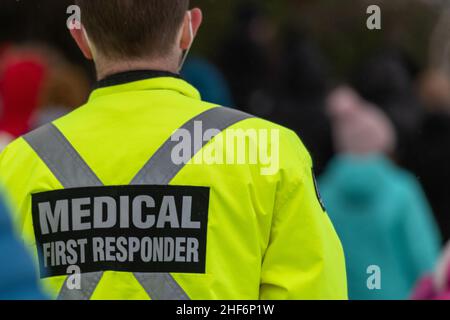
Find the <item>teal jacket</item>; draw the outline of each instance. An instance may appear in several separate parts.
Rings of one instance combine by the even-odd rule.
[[[440,252],[440,238],[429,206],[422,190],[415,178],[399,168],[382,156],[374,156],[363,158],[348,156],[339,156],[332,161],[319,183],[325,205],[343,244],[346,257],[350,299],[362,300],[371,299],[407,299],[417,280],[425,273],[432,270]]]

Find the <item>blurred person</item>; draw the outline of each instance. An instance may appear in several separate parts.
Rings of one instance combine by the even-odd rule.
[[[329,96],[329,111],[332,122],[334,143],[338,155],[332,160],[325,173],[320,179],[320,187],[325,205],[342,241],[346,257],[350,299],[358,300],[375,299],[404,299],[408,298],[415,283],[423,274],[432,270],[439,254],[440,246],[440,237],[427,201],[418,182],[412,175],[396,166],[388,157],[395,152],[397,140],[394,127],[387,117],[378,109],[365,102],[351,88],[338,88]],[[380,269],[380,287],[370,288],[370,276],[369,272],[371,265]]]
[[[30,11],[26,9],[22,2],[18,2],[14,0],[3,0],[0,5],[0,21],[2,21],[2,28],[0,28],[0,152],[9,143],[16,138],[28,132],[34,112],[38,106],[42,87],[46,72],[46,66],[42,58],[25,45],[30,29],[30,25],[22,21],[30,21]]]
[[[188,58],[181,72],[182,77],[188,82],[198,89],[204,101],[219,104],[223,106],[231,107],[234,105],[228,83],[219,69],[205,58],[197,57]]]
[[[10,214],[7,209],[2,196],[0,202],[0,292],[0,300],[42,300],[45,298],[38,286],[37,276],[34,269],[34,265],[32,261],[21,242],[16,238],[10,218]]]
[[[278,64],[279,72],[277,78],[276,103],[270,111],[260,115],[281,124],[293,130],[297,133],[310,151],[315,163],[315,172],[319,174],[324,170],[327,162],[331,159],[333,152],[330,123],[325,111],[325,100],[328,87],[329,76],[326,62],[321,52],[310,40],[294,27],[290,25],[283,32],[282,46]]]
[[[41,95],[43,91],[47,70],[46,64],[42,57],[31,49],[26,47],[4,46],[0,53],[0,151],[10,142],[16,138],[28,132],[31,128],[31,124],[37,108],[39,107]]]
[[[75,65],[66,59],[56,49],[48,47],[42,47],[40,50],[41,54],[45,56],[49,66],[46,79],[41,97],[41,105],[33,119],[32,126],[36,128],[53,121],[69,113],[79,106],[86,102],[89,96],[91,83],[84,68]]]
[[[449,76],[446,72],[436,69],[428,69],[419,77],[417,87],[420,99],[427,112],[434,113],[445,113],[450,114],[450,81]]]
[[[407,160],[404,154],[406,144],[415,133],[419,125],[422,113],[421,107],[414,89],[413,77],[415,70],[414,64],[410,62],[407,56],[395,50],[384,50],[384,51],[367,60],[359,67],[353,80],[353,86],[360,95],[367,101],[373,103],[375,107],[380,108],[390,119],[394,124],[399,142],[397,146],[397,155],[401,163]]]
[[[434,273],[428,275],[424,277],[420,280],[415,288],[413,293],[411,297],[414,300],[450,300],[450,242],[446,247],[438,263]]]
[[[0,30],[0,151],[13,140],[33,129],[36,125],[68,111],[61,110],[59,106],[46,108],[50,104],[59,103],[64,100],[64,105],[68,105],[72,108],[80,104],[86,98],[88,89],[86,84],[78,85],[85,82],[85,74],[69,63],[65,63],[65,70],[58,70],[62,65],[63,58],[58,54],[59,49],[53,49],[52,43],[56,44],[54,48],[61,48],[64,52],[75,55],[76,44],[72,42],[68,45],[69,49],[65,50],[65,41],[71,41],[65,29],[58,27],[67,21],[66,10],[71,1],[67,0],[55,1],[50,0],[30,1],[2,0],[0,4],[0,20],[3,26]],[[59,97],[55,97],[57,89],[54,84],[56,76],[59,88],[66,92],[59,92]],[[76,95],[83,96],[83,100],[78,99],[74,101]],[[43,19],[35,19],[36,15]]]
[[[178,75],[202,21],[202,10],[189,9],[189,0],[77,0],[82,12],[82,28],[70,31],[86,58],[95,60],[98,82],[87,103],[70,114],[32,132],[10,144],[0,156],[0,179],[11,193],[15,206],[20,209],[15,220],[23,222],[23,239],[34,248],[40,260],[43,283],[53,298],[66,299],[140,299],[166,300],[209,299],[347,299],[347,293],[344,257],[339,239],[317,196],[309,153],[294,132],[247,114],[201,101],[200,93]],[[218,139],[239,130],[260,130],[279,133],[279,140],[263,143],[258,149],[272,150],[274,144],[280,148],[270,153],[280,161],[272,174],[262,174],[262,164],[196,164],[210,139],[198,139],[199,124]],[[72,286],[72,269],[81,276],[80,286]],[[173,155],[181,144],[184,148],[182,161]],[[224,154],[233,154],[234,147],[226,144]],[[176,134],[190,136],[176,141]]]
[[[419,78],[418,85],[418,90],[425,112],[416,132],[411,138],[407,148],[405,166],[416,174],[419,178],[430,201],[445,242],[450,240],[450,151],[446,146],[450,145],[450,82],[448,75],[436,70],[428,70]]]
[[[225,40],[217,61],[219,66],[224,73],[227,80],[230,85],[233,98],[237,104],[242,110],[257,113],[270,107],[274,104],[273,91],[275,84],[273,80],[273,63],[271,55],[271,47],[275,38],[276,30],[274,24],[268,15],[261,6],[261,3],[257,1],[246,1],[238,6],[235,14],[236,20],[233,24],[233,29],[230,33],[229,38]]]

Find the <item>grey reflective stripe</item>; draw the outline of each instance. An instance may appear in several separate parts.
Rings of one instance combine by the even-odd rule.
[[[81,157],[60,131],[52,124],[48,124],[24,136],[24,138],[28,143],[45,163],[64,188],[74,188],[88,186],[101,186],[103,185],[96,175]]]
[[[80,275],[81,280],[80,281],[80,289],[69,289],[68,282],[68,277],[65,281],[61,289],[57,299],[60,300],[90,300],[95,290],[103,275],[103,272],[95,272],[93,273],[85,273]]]
[[[169,273],[135,273],[133,274],[149,296],[154,300],[190,300],[189,296],[185,292]]]
[[[54,125],[49,124],[28,134],[24,138],[35,151],[65,188],[71,188],[93,186],[102,186],[103,184],[66,138]],[[169,138],[131,182],[132,185],[140,184],[167,185],[182,169],[185,165],[175,165],[171,158],[172,149],[179,142],[174,142]],[[155,300],[189,300],[188,296],[169,273],[134,273],[135,277],[151,298]],[[218,107],[207,111],[188,121],[182,128],[189,131],[194,137],[195,122],[201,122],[203,130],[214,129],[222,131],[239,122],[254,117],[247,114],[227,108]],[[86,273],[81,275],[81,290],[73,290],[68,288],[66,280],[57,299],[63,300],[86,300],[90,299],[102,277],[104,272],[96,272],[94,273]],[[203,145],[193,146],[192,155],[194,155],[208,143],[203,141]]]
[[[176,165],[172,160],[172,150],[180,142],[169,139],[154,155],[131,182],[132,185],[143,184],[149,184],[166,185],[170,183],[186,164]],[[201,122],[203,131],[214,129],[222,131],[239,122],[254,117],[248,114],[227,108],[220,107],[211,109],[199,115],[188,122],[178,130],[187,130],[194,137],[194,127],[196,122]],[[194,156],[208,143],[204,141],[202,145],[196,145],[192,143],[191,155]]]

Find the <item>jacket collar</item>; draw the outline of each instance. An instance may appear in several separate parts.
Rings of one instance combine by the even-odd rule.
[[[147,70],[137,70],[135,71],[129,71],[112,75],[105,78],[97,82],[90,96],[89,101],[103,96],[130,91],[153,90],[169,90],[174,91],[191,98],[199,100],[201,99],[200,92],[191,85],[182,79],[180,75],[165,71]]]

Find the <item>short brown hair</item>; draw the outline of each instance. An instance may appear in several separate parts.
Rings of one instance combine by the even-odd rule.
[[[81,8],[81,19],[91,40],[102,54],[110,58],[137,58],[146,56],[158,56],[167,54],[173,44],[189,5],[189,0],[76,0],[76,4]]]

